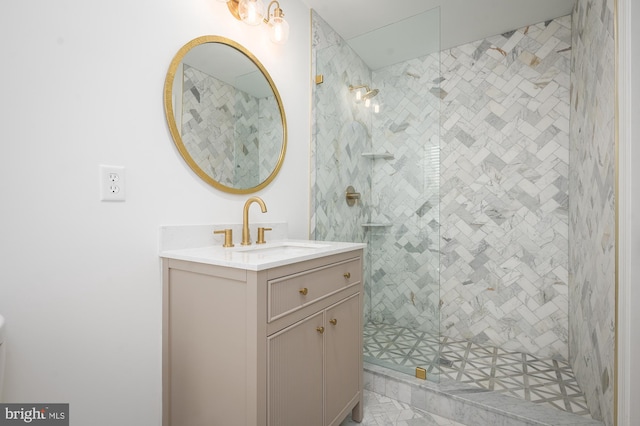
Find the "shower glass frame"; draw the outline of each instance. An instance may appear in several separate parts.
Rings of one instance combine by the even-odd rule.
[[[429,28],[429,35],[437,37],[437,51],[371,70],[355,51],[315,11],[311,11],[312,39],[312,73],[317,76],[312,92],[312,154],[311,237],[318,240],[367,242],[364,281],[365,361],[411,375],[416,374],[416,366],[426,370],[428,380],[439,381],[440,295],[440,222],[439,217],[440,195],[440,52],[439,7],[427,12],[437,14],[438,28]],[[379,91],[371,100],[379,105],[379,113],[374,113],[373,103],[368,109],[349,88],[363,85]],[[355,205],[348,206],[344,198],[346,186],[353,186],[361,196]]]

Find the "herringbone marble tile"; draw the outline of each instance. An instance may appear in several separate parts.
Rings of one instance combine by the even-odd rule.
[[[574,10],[574,24],[573,43],[576,47],[571,71],[574,99],[572,103],[570,157],[574,159],[570,174],[571,196],[569,202],[570,219],[569,232],[571,242],[569,269],[573,283],[569,296],[572,306],[569,319],[570,329],[570,358],[595,415],[604,419],[606,425],[613,425],[615,416],[614,385],[615,365],[616,280],[615,239],[616,216],[615,113],[615,71],[614,2],[610,0],[584,0],[576,3]]]
[[[274,96],[261,98],[257,98],[215,78],[193,67],[184,64],[181,128],[181,135],[185,146],[198,167],[223,185],[239,188],[249,188],[259,185],[273,171],[279,157],[282,138],[282,130],[280,112]]]
[[[466,339],[544,356],[568,356],[568,303],[567,299],[568,263],[567,209],[568,205],[568,145],[569,65],[571,46],[571,18],[563,17],[482,40],[442,52],[443,125],[440,156],[441,172],[441,266],[442,332],[452,339]]]

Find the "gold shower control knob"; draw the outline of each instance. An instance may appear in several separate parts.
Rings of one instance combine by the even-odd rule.
[[[351,276],[350,272],[347,272],[342,275],[346,278],[344,279],[349,279]]]
[[[318,327],[316,329],[318,333],[323,334],[325,330],[326,329],[322,326]]]
[[[329,322],[333,325],[335,325],[333,326],[337,325],[337,319],[333,318],[335,319],[331,319]]]
[[[302,295],[306,295],[308,294],[308,290],[307,288],[303,288],[299,290],[299,293]]]

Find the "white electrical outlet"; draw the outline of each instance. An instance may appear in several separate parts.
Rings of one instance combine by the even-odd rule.
[[[125,168],[121,166],[117,166],[99,165],[100,179],[100,201],[125,201]]]

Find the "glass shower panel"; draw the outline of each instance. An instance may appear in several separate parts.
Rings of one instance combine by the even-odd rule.
[[[439,9],[407,19],[395,26],[397,31],[415,24],[423,31],[421,37],[437,48],[425,53],[425,45],[401,59],[396,58],[387,63],[362,59],[368,55],[356,50],[362,39],[352,45],[341,38],[316,12],[312,12],[313,38],[312,68],[318,77],[313,93],[313,134],[312,209],[311,234],[314,239],[366,242],[365,277],[365,361],[414,375],[417,367],[424,368],[430,380],[438,380],[439,316],[439,155],[440,97]],[[350,184],[361,196],[354,206],[346,204],[345,191]],[[352,87],[365,86],[358,97]]]
[[[362,153],[371,150],[371,118],[368,111],[355,102],[349,86],[364,81],[370,81],[371,72],[346,43],[331,36],[325,36],[314,48],[317,75],[323,75],[323,82],[314,86],[313,145],[312,155],[313,159],[312,218],[311,235],[317,239],[340,241],[365,242],[365,235],[362,223],[367,222],[371,180],[370,164],[362,157]],[[346,201],[346,190],[350,185],[361,196],[352,207]],[[314,20],[314,27],[323,34],[333,31],[319,17]]]
[[[372,120],[374,154],[372,180],[371,225],[368,232],[370,275],[370,305],[366,351],[368,361],[402,370],[413,375],[417,367],[425,369],[429,379],[438,380],[439,316],[440,293],[439,288],[439,132],[440,126],[439,51],[424,56],[407,60],[373,71],[373,82],[380,90],[380,110]]]

